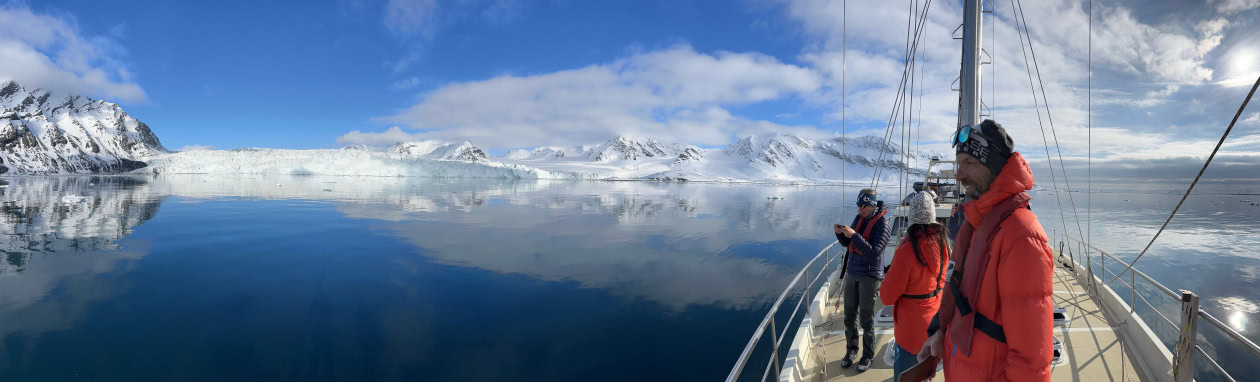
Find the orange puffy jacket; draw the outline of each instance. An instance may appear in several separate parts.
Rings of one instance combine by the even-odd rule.
[[[1052,253],[1045,233],[1033,212],[1027,209],[1019,209],[1002,222],[989,247],[990,255],[979,293],[972,302],[973,308],[1002,327],[1007,341],[1002,343],[973,328],[971,355],[967,356],[954,350],[954,346],[948,335],[949,325],[945,322],[944,363],[945,380],[953,381],[1050,381],[1052,353],[1053,266]],[[1019,153],[1013,153],[988,190],[977,199],[963,205],[968,223],[979,224],[995,205],[1013,195],[1033,188],[1033,176],[1029,166]],[[953,309],[952,297],[947,300],[941,309]]]
[[[940,268],[941,264],[948,264],[949,258],[948,250],[942,251],[943,247],[938,244],[936,233],[929,231],[917,239],[920,252],[926,265],[920,263],[916,257],[910,241],[904,240],[897,248],[888,272],[880,287],[880,297],[882,304],[894,306],[894,335],[898,344],[909,351],[918,352],[927,338],[926,332],[930,321],[937,311],[943,294],[943,290],[934,296],[926,298],[911,298],[904,295],[927,295],[944,286],[946,281],[944,273],[945,268]]]

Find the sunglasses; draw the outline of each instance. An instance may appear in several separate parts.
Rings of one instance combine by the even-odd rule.
[[[967,142],[971,133],[974,128],[970,125],[963,125],[956,131],[952,140],[951,147],[957,147],[957,145]]]

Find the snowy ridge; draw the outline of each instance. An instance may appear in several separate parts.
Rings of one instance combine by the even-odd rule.
[[[416,142],[401,142],[392,147],[389,152],[433,159],[465,161],[474,162],[489,162],[488,158],[484,151],[473,145],[470,141],[465,141],[459,144],[445,143],[437,141],[420,141]]]
[[[148,159],[167,152],[150,128],[126,113],[117,104],[74,95],[57,95],[42,89],[28,90],[13,81],[0,81],[0,173],[9,175],[110,173],[123,172],[143,167]]]
[[[532,150],[521,150],[521,149],[509,151],[504,157],[516,160],[539,160],[564,158],[567,154],[565,149],[554,147],[540,147]],[[582,152],[579,148],[578,153]]]
[[[584,174],[549,171],[520,165],[490,162],[431,159],[408,153],[334,149],[300,150],[265,149],[239,149],[231,150],[197,151],[175,153],[154,158],[147,167],[134,171],[138,173],[159,174],[256,174],[281,175],[393,176],[459,178],[560,179],[599,179],[603,174]]]
[[[790,135],[748,136],[722,149],[703,149],[693,146],[663,143],[655,140],[620,137],[588,150],[548,147],[513,151],[502,157],[489,158],[470,142],[455,144],[430,141],[400,143],[383,152],[358,147],[338,149],[308,150],[249,149],[183,152],[155,157],[139,173],[164,174],[259,174],[282,175],[393,176],[475,178],[628,180],[797,183],[816,183],[869,182],[879,172],[879,182],[894,182],[903,170],[921,178],[926,161],[914,161],[930,154],[914,152],[903,154],[900,147],[885,143],[877,137],[841,138],[813,141]],[[910,155],[911,163],[901,163],[903,155]]]
[[[625,136],[621,136],[611,140],[595,148],[585,156],[597,162],[607,162],[619,160],[633,160],[651,158],[676,157],[684,150],[679,144],[665,144],[653,139],[645,139]]]
[[[900,172],[907,171],[916,177],[923,176],[927,158],[934,153],[909,151],[904,153],[898,145],[888,143],[879,137],[836,138],[814,141],[787,134],[745,137],[721,149],[702,149],[695,146],[667,143],[649,139],[618,137],[580,156],[549,156],[531,155],[551,148],[541,148],[530,151],[518,150],[494,160],[568,172],[598,171],[613,174],[619,179],[682,180],[732,182],[814,183],[832,183],[860,181],[868,182],[879,172],[879,181],[894,181]],[[908,156],[909,163],[903,163],[903,156]]]

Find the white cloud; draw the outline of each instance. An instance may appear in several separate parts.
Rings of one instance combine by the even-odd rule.
[[[635,53],[613,62],[551,73],[525,76],[506,75],[485,80],[445,85],[425,94],[420,103],[385,119],[423,131],[409,136],[415,139],[468,140],[487,148],[506,148],[597,143],[619,134],[645,136],[696,144],[728,144],[732,135],[790,130],[785,127],[762,121],[751,121],[735,116],[723,107],[748,104],[815,92],[821,85],[822,77],[809,69],[784,63],[762,54],[721,52],[710,54],[699,53],[684,44],[665,49]],[[398,128],[381,133],[353,132],[340,138],[338,142],[395,141],[407,134]],[[825,136],[830,133],[807,127],[793,129],[806,135]]]
[[[1254,8],[1260,7],[1260,0],[1220,0],[1217,4],[1217,11],[1223,14],[1230,15]]]
[[[1141,108],[1147,108],[1164,104],[1170,101],[1170,97],[1182,87],[1176,84],[1171,84],[1160,90],[1155,90],[1147,91],[1141,98],[1120,92],[1103,89],[1095,91],[1093,97],[1095,97],[1093,101],[1094,105],[1120,105],[1128,107]]]
[[[1033,45],[1021,47],[1014,14],[1019,12],[1009,2],[997,1],[993,13],[985,18],[984,48],[995,62],[983,68],[984,101],[1026,154],[1045,156],[1041,125],[1045,123],[1045,139],[1053,157],[1056,134],[1064,155],[1083,154],[1089,145],[1096,157],[1136,148],[1155,148],[1181,138],[1164,134],[1148,123],[1134,121],[1129,125],[1101,125],[1099,106],[1148,107],[1174,102],[1189,102],[1185,89],[1211,82],[1214,74],[1208,62],[1230,24],[1224,17],[1173,25],[1151,24],[1141,21],[1127,7],[1095,5],[1093,12],[1094,127],[1088,132],[1086,84],[1089,79],[1089,14],[1084,1],[1055,1],[1022,3]],[[809,99],[832,106],[831,119],[840,118],[840,57],[843,35],[847,34],[847,115],[850,121],[886,121],[897,93],[905,47],[907,5],[893,2],[848,2],[848,31],[843,31],[841,4],[824,0],[776,0],[814,41],[801,58],[826,76],[826,87]],[[923,139],[945,140],[954,129],[958,98],[949,88],[959,73],[959,43],[948,38],[961,19],[961,6],[953,3],[933,2],[926,23],[918,78],[924,90],[922,100],[915,99],[917,109],[922,102]],[[1025,67],[1025,56],[1035,53],[1040,75],[1032,73],[1032,93]],[[1041,103],[1040,118],[1033,106],[1033,93]],[[1107,115],[1125,114],[1132,111],[1112,108]],[[1055,135],[1050,132],[1049,116],[1054,117]]]
[[[1221,43],[1221,31],[1228,24],[1225,19],[1205,20],[1196,26],[1197,36],[1182,32],[1171,26],[1155,26],[1139,22],[1128,8],[1118,7],[1102,7],[1095,11],[1098,15],[1095,21],[1094,52],[1095,65],[1101,64],[1158,80],[1187,84],[1197,84],[1212,79],[1213,71],[1205,66],[1205,56]],[[1083,49],[1076,53],[1086,53]]]
[[[208,145],[187,145],[176,150],[180,152],[191,151],[200,151],[213,150],[216,146]]]
[[[13,80],[28,88],[42,88],[127,102],[147,102],[146,93],[131,79],[131,74],[122,59],[126,51],[114,40],[124,30],[119,27],[112,28],[106,35],[88,36],[79,30],[73,19],[51,15],[38,14],[21,5],[0,5],[0,58],[0,80]]]
[[[408,78],[399,80],[390,85],[395,89],[405,89],[412,88],[418,86],[423,83],[423,80],[413,76]]]
[[[336,139],[339,145],[350,145],[359,144],[371,146],[389,146],[399,142],[422,140],[416,136],[405,132],[399,126],[393,126],[383,132],[378,133],[370,132],[363,132],[359,130],[354,130]]]
[[[1246,116],[1238,122],[1243,125],[1253,125],[1260,126],[1260,112],[1254,112]]]
[[[403,55],[397,60],[387,63],[396,73],[404,71],[413,63],[422,57],[427,43],[436,38],[442,30],[467,19],[480,20],[490,23],[503,23],[516,19],[520,3],[516,0],[389,0],[384,7],[383,24],[405,45]]]
[[[406,35],[423,34],[430,35],[435,32],[437,26],[435,22],[438,6],[438,0],[389,0],[385,7],[384,22],[387,28],[396,33]]]
[[[392,142],[409,139],[469,140],[488,149],[595,143],[622,133],[695,144],[722,145],[736,136],[765,132],[794,132],[810,138],[836,134],[843,106],[851,134],[857,128],[879,133],[890,114],[900,80],[906,45],[906,4],[893,2],[848,2],[847,32],[843,31],[841,4],[825,0],[764,0],[782,9],[788,20],[798,24],[807,43],[793,63],[754,53],[698,53],[686,46],[636,53],[616,61],[556,72],[522,76],[504,76],[443,86],[424,94],[420,104],[381,119],[407,127],[377,133],[351,132],[338,142]],[[1093,12],[1093,129],[1086,130],[1090,17],[1084,1],[1031,2],[1023,4],[1033,45],[1021,46],[1010,3],[999,1],[986,21],[985,47],[995,62],[984,67],[984,100],[993,114],[1016,138],[1018,149],[1043,162],[1047,143],[1054,150],[1056,136],[1065,156],[1083,156],[1088,147],[1096,160],[1119,154],[1201,155],[1189,145],[1178,145],[1185,153],[1162,150],[1172,142],[1185,141],[1177,121],[1161,121],[1159,127],[1130,109],[1142,107],[1168,116],[1168,110],[1151,107],[1182,102],[1186,113],[1204,113],[1203,85],[1221,81],[1213,63],[1233,18],[1180,19],[1163,25],[1140,19],[1126,7],[1095,5]],[[935,1],[927,18],[915,78],[922,98],[915,97],[915,111],[922,110],[922,142],[929,145],[944,141],[954,129],[958,97],[950,88],[959,71],[959,44],[948,37],[961,20],[961,5]],[[775,114],[808,116],[820,109],[824,129],[751,120],[732,113],[733,107],[771,100],[800,99],[804,104]],[[1034,72],[1031,87],[1025,64],[1026,49],[1035,49],[1041,79]],[[843,35],[847,34],[847,70],[841,66]],[[1040,119],[1033,103],[1033,93],[1042,106]],[[1048,129],[1051,114],[1056,130]]]
[[[1253,72],[1229,78],[1216,82],[1216,84],[1225,87],[1236,87],[1251,86],[1255,84],[1257,78],[1260,78],[1260,71]]]

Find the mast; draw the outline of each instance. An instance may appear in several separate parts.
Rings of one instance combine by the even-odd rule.
[[[965,125],[977,126],[980,122],[981,109],[981,49],[983,0],[965,0],[964,14],[962,56],[960,79],[960,107],[959,114],[960,126]]]

